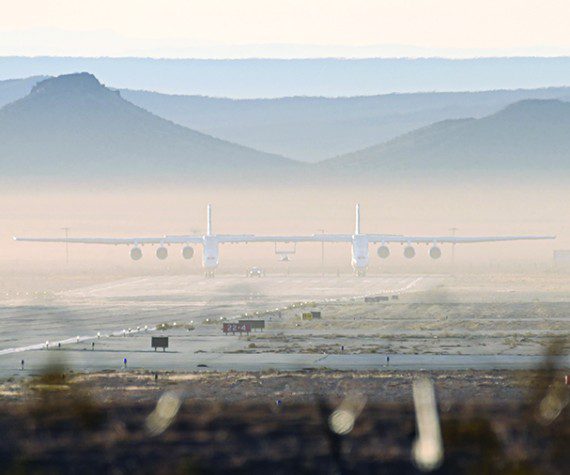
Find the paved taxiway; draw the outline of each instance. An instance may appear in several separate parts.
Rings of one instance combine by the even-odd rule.
[[[112,341],[108,340],[97,342],[95,351],[91,351],[89,344],[72,345],[61,349],[31,351],[16,355],[0,357],[0,376],[24,376],[38,373],[49,364],[61,365],[78,371],[123,370],[123,358],[127,358],[129,370],[136,369],[155,371],[184,371],[207,370],[224,371],[228,370],[243,371],[321,369],[348,370],[376,370],[380,369],[405,370],[454,370],[465,369],[484,370],[507,369],[529,369],[543,364],[543,356],[503,355],[390,355],[390,364],[386,365],[386,356],[377,354],[352,354],[340,355],[280,353],[261,353],[249,354],[225,353],[236,345],[245,346],[237,335],[211,338],[194,337],[189,345],[171,338],[171,348],[166,352],[159,351],[155,352],[149,348],[150,338],[126,337],[126,341]],[[570,368],[570,356],[554,358],[558,366]],[[25,358],[26,364],[25,372],[19,369],[20,357]]]

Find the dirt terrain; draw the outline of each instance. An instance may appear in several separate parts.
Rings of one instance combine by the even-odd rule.
[[[412,388],[415,380],[426,378],[434,384],[445,456],[437,473],[501,473],[510,474],[567,473],[569,437],[568,386],[562,382],[569,369],[570,283],[564,274],[541,273],[531,278],[520,274],[410,275],[375,275],[356,280],[351,277],[275,276],[253,280],[234,275],[208,280],[196,275],[124,275],[89,277],[80,273],[76,278],[51,279],[51,288],[43,287],[39,277],[30,291],[16,285],[4,293],[0,316],[3,331],[0,340],[0,429],[6,438],[0,449],[3,473],[223,473],[419,473],[418,462],[411,452],[418,434]],[[266,330],[248,335],[222,335],[222,322],[245,318],[266,319]],[[350,431],[341,433],[332,429],[333,413],[346,405],[358,405]],[[149,346],[151,335],[170,336],[169,351],[155,353]],[[304,320],[303,312],[320,310],[321,319]],[[388,300],[366,304],[364,296],[389,296]]]
[[[261,371],[265,369],[293,370],[307,368],[376,369],[385,367],[389,355],[394,369],[513,369],[532,368],[554,339],[567,339],[559,351],[560,362],[570,368],[568,338],[570,331],[570,283],[563,273],[538,273],[533,277],[520,274],[473,274],[455,275],[385,274],[358,279],[351,276],[275,275],[255,280],[236,275],[221,275],[209,280],[197,275],[153,275],[88,281],[88,277],[48,279],[64,287],[59,290],[9,293],[0,308],[0,378],[35,375],[54,359],[81,372],[121,368],[124,357],[128,357],[130,368],[164,371],[191,371],[203,365],[215,370]],[[222,324],[243,318],[265,319],[266,330],[248,335],[223,335]],[[157,334],[170,337],[170,346],[166,354],[156,355],[150,347],[150,337]],[[305,320],[303,312],[320,310],[322,319]],[[365,296],[380,296],[390,300],[371,303],[365,303]],[[21,359],[26,361],[25,371],[21,371]]]
[[[7,288],[0,309],[0,430],[3,436],[0,473],[265,473],[419,473],[419,463],[412,450],[418,434],[412,387],[417,379],[433,381],[445,454],[436,473],[566,474],[570,441],[568,404],[570,395],[563,378],[569,373],[570,283],[564,274],[540,273],[533,277],[517,274],[412,275],[392,274],[355,279],[351,276],[279,275],[254,280],[235,275],[207,279],[194,275],[161,275],[50,279],[52,288],[42,288],[42,279],[33,280],[35,289]],[[223,335],[222,323],[244,318],[265,319],[266,329],[246,335]],[[345,406],[357,407],[347,431],[334,430],[333,415]],[[151,335],[170,336],[168,352],[154,352],[150,347]],[[303,313],[320,310],[321,319],[303,319]],[[366,303],[364,296],[390,297],[380,302]]]
[[[67,370],[61,370],[65,391],[73,389],[89,395],[90,399],[106,403],[120,403],[124,401],[155,401],[163,391],[175,389],[183,394],[185,399],[215,402],[241,402],[252,401],[272,403],[279,399],[288,403],[305,403],[313,401],[317,398],[336,399],[354,391],[364,395],[370,402],[412,402],[411,386],[414,379],[421,375],[429,377],[434,381],[439,399],[447,402],[468,401],[476,402],[487,401],[491,402],[522,401],[528,396],[535,373],[530,371],[421,371],[331,371],[323,370],[243,372],[176,372],[115,370],[91,373],[74,373]],[[26,402],[38,397],[37,382],[42,379],[43,373],[30,379],[9,379],[0,384],[0,400],[6,402]]]
[[[271,327],[275,332],[262,335],[256,334],[250,338],[258,351],[336,353],[431,354],[541,354],[552,338],[567,335],[570,327],[570,302],[552,302],[440,303],[423,301],[421,295],[403,297],[401,302],[363,304],[359,303],[324,305],[319,306],[323,315],[322,320],[302,321],[302,312],[295,312],[283,321],[274,322]]]
[[[542,420],[539,408],[553,386],[568,403],[568,387],[560,384],[562,374],[545,371],[541,373],[525,372],[472,372],[353,372],[177,373],[106,372],[87,375],[55,371],[30,380],[6,382],[2,385],[0,400],[0,429],[6,438],[0,449],[4,473],[104,473],[112,468],[114,473],[223,473],[229,470],[241,473],[405,473],[420,473],[411,450],[417,434],[411,388],[412,380],[422,376],[434,381],[438,400],[444,451],[443,463],[436,473],[565,473],[570,460],[567,449],[570,439],[570,416],[567,406],[552,419]],[[358,398],[362,403],[351,430],[343,435],[333,429],[331,414],[352,398]],[[161,402],[169,398],[177,402],[171,412],[165,411]],[[157,414],[167,414],[166,422],[157,424]]]

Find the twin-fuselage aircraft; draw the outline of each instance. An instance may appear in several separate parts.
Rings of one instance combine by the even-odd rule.
[[[398,243],[404,245],[404,256],[411,260],[416,254],[414,244],[430,244],[429,256],[434,259],[440,258],[442,254],[440,244],[455,244],[509,241],[554,239],[554,236],[529,235],[525,236],[441,236],[414,236],[383,234],[362,234],[360,224],[360,207],[357,203],[355,229],[353,234],[341,234],[281,235],[258,236],[251,234],[214,234],[212,228],[212,205],[207,205],[207,231],[205,235],[166,235],[161,237],[105,238],[90,237],[80,238],[55,238],[13,237],[17,241],[119,245],[131,245],[130,256],[133,260],[140,260],[143,254],[141,248],[144,244],[157,245],[156,257],[162,260],[168,257],[167,245],[176,244],[182,245],[182,257],[190,260],[194,255],[193,245],[203,246],[202,265],[206,276],[212,277],[219,264],[219,245],[229,243],[298,243],[305,242],[328,243],[351,243],[351,263],[356,275],[364,276],[368,267],[370,258],[369,244],[379,244],[377,251],[378,256],[383,259],[388,258],[390,254],[389,244]]]

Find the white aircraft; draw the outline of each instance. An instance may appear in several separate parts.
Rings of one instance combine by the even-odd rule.
[[[248,243],[261,242],[284,243],[313,242],[340,242],[351,243],[352,251],[351,264],[357,276],[364,276],[369,263],[369,244],[380,244],[376,252],[381,259],[389,258],[390,253],[388,244],[399,243],[404,245],[404,256],[410,260],[416,253],[413,244],[431,244],[428,255],[434,259],[440,258],[442,253],[439,246],[446,243],[455,244],[506,241],[555,239],[555,236],[532,235],[528,236],[498,236],[476,237],[441,236],[413,236],[382,234],[363,234],[360,230],[360,207],[357,203],[355,230],[353,234],[316,234],[304,236],[292,236],[280,235],[270,236],[214,234],[212,230],[212,218],[211,205],[207,205],[207,231],[205,235],[187,235],[144,238],[45,238],[13,237],[17,241],[121,245],[131,245],[130,257],[134,260],[140,260],[143,254],[140,247],[146,244],[157,245],[156,258],[163,260],[168,257],[168,251],[165,245],[182,244],[182,258],[191,259],[194,254],[193,244],[203,246],[202,263],[206,277],[213,277],[214,271],[219,266],[219,245],[227,243]]]

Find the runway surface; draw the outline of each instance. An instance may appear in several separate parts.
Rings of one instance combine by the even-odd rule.
[[[76,349],[31,351],[14,358],[1,357],[0,362],[0,376],[24,376],[38,373],[46,367],[46,363],[63,365],[76,371],[123,370],[123,358],[127,357],[127,368],[154,371],[226,371],[230,370],[243,371],[321,369],[342,370],[450,370],[470,369],[475,370],[528,369],[540,366],[543,362],[542,356],[500,355],[390,355],[390,364],[386,363],[386,355],[371,354],[345,355],[283,354],[270,353],[248,354],[237,354],[212,352],[204,353],[187,352],[183,346],[178,350],[174,348],[164,353],[160,351],[129,349],[130,345],[121,344],[114,349],[98,345],[97,350],[91,351],[88,345]],[[566,356],[554,359],[559,367],[570,368],[570,357]],[[224,349],[224,342],[210,341],[205,342],[208,349]],[[19,367],[20,357],[25,358],[25,370],[21,371]],[[146,340],[144,346],[149,346]],[[225,337],[229,339],[238,337]]]

